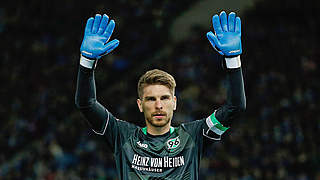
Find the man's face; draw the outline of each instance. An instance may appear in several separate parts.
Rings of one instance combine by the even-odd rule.
[[[170,126],[173,113],[173,112],[176,108],[176,97],[172,95],[168,87],[163,85],[149,85],[145,87],[144,86],[142,99],[138,99],[137,102],[140,112],[143,112],[146,120],[146,123],[155,127],[163,127],[169,124]]]

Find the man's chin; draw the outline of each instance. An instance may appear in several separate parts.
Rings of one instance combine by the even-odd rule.
[[[153,119],[150,121],[149,119],[149,123],[153,126],[158,127],[162,127],[166,126],[169,122],[169,120],[163,119]]]

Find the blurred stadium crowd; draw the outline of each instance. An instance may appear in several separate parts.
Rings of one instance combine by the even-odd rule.
[[[179,42],[172,42],[168,29],[174,18],[193,5],[194,1],[188,0],[179,2],[142,0],[144,1],[122,0],[111,3],[92,1],[90,7],[75,0],[64,1],[62,6],[60,1],[43,1],[33,0],[8,3],[0,9],[0,35],[1,39],[0,68],[1,91],[0,116],[0,179],[45,179],[49,180],[68,179],[117,179],[112,154],[103,137],[97,137],[90,130],[83,117],[74,105],[74,97],[80,46],[86,19],[96,13],[106,13],[115,19],[116,27],[113,37],[120,39],[120,46],[112,53],[99,62],[96,74],[98,100],[108,108],[116,117],[144,126],[143,115],[139,113],[136,104],[136,84],[140,75],[150,68],[164,69],[175,76],[177,83],[178,108],[174,117],[174,125],[206,117],[225,100],[224,72],[221,68],[221,58],[210,46],[204,34],[211,29],[209,21],[207,27],[193,26],[192,35]],[[316,12],[320,7],[319,2],[296,0],[260,1],[251,8],[241,14],[242,23],[243,51],[242,60],[247,100],[247,111],[234,124],[222,141],[214,143],[207,148],[206,154],[201,163],[201,179],[228,179],[251,180],[257,179],[302,180],[320,179],[320,137],[319,94],[320,90],[319,75],[319,31],[320,15]]]

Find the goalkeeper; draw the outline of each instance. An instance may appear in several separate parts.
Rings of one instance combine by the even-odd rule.
[[[207,144],[215,140],[220,140],[223,133],[229,129],[231,120],[240,112],[245,110],[246,104],[243,79],[240,58],[242,52],[241,43],[241,20],[232,12],[228,15],[223,11],[218,15],[214,15],[212,19],[214,32],[208,32],[207,37],[213,48],[224,57],[224,66],[227,73],[227,99],[224,105],[212,112],[209,117],[182,124],[177,127],[171,127],[173,113],[176,109],[177,101],[175,94],[175,79],[165,71],[155,69],[148,71],[140,77],[138,84],[138,95],[137,104],[140,111],[144,114],[146,127],[140,127],[116,118],[102,105],[97,101],[94,74],[97,63],[102,56],[106,55],[116,48],[119,44],[118,40],[109,41],[116,23],[106,15],[97,15],[88,19],[85,29],[84,37],[80,48],[81,54],[77,80],[77,86],[75,100],[77,108],[83,113],[92,129],[96,134],[104,136],[110,145],[114,154],[119,179],[159,179],[185,179],[192,180],[199,179],[199,170],[200,160]]]

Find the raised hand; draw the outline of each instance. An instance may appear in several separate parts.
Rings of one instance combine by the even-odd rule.
[[[113,32],[115,25],[114,19],[109,21],[109,17],[105,14],[101,17],[101,16],[102,15],[98,14],[94,17],[95,18],[91,17],[87,20],[87,23],[85,29],[84,37],[81,45],[80,52],[81,50],[81,55],[89,59],[96,60],[109,53],[116,48],[119,44],[119,40],[115,39],[109,42],[108,42]]]
[[[211,31],[207,33],[207,37],[214,49],[222,55],[227,57],[231,57],[239,55],[242,53],[241,40],[241,21],[239,17],[236,17],[236,13],[232,12],[227,16],[227,14],[223,10],[218,17],[218,15],[214,15],[212,18],[213,27],[215,32],[215,34]]]

